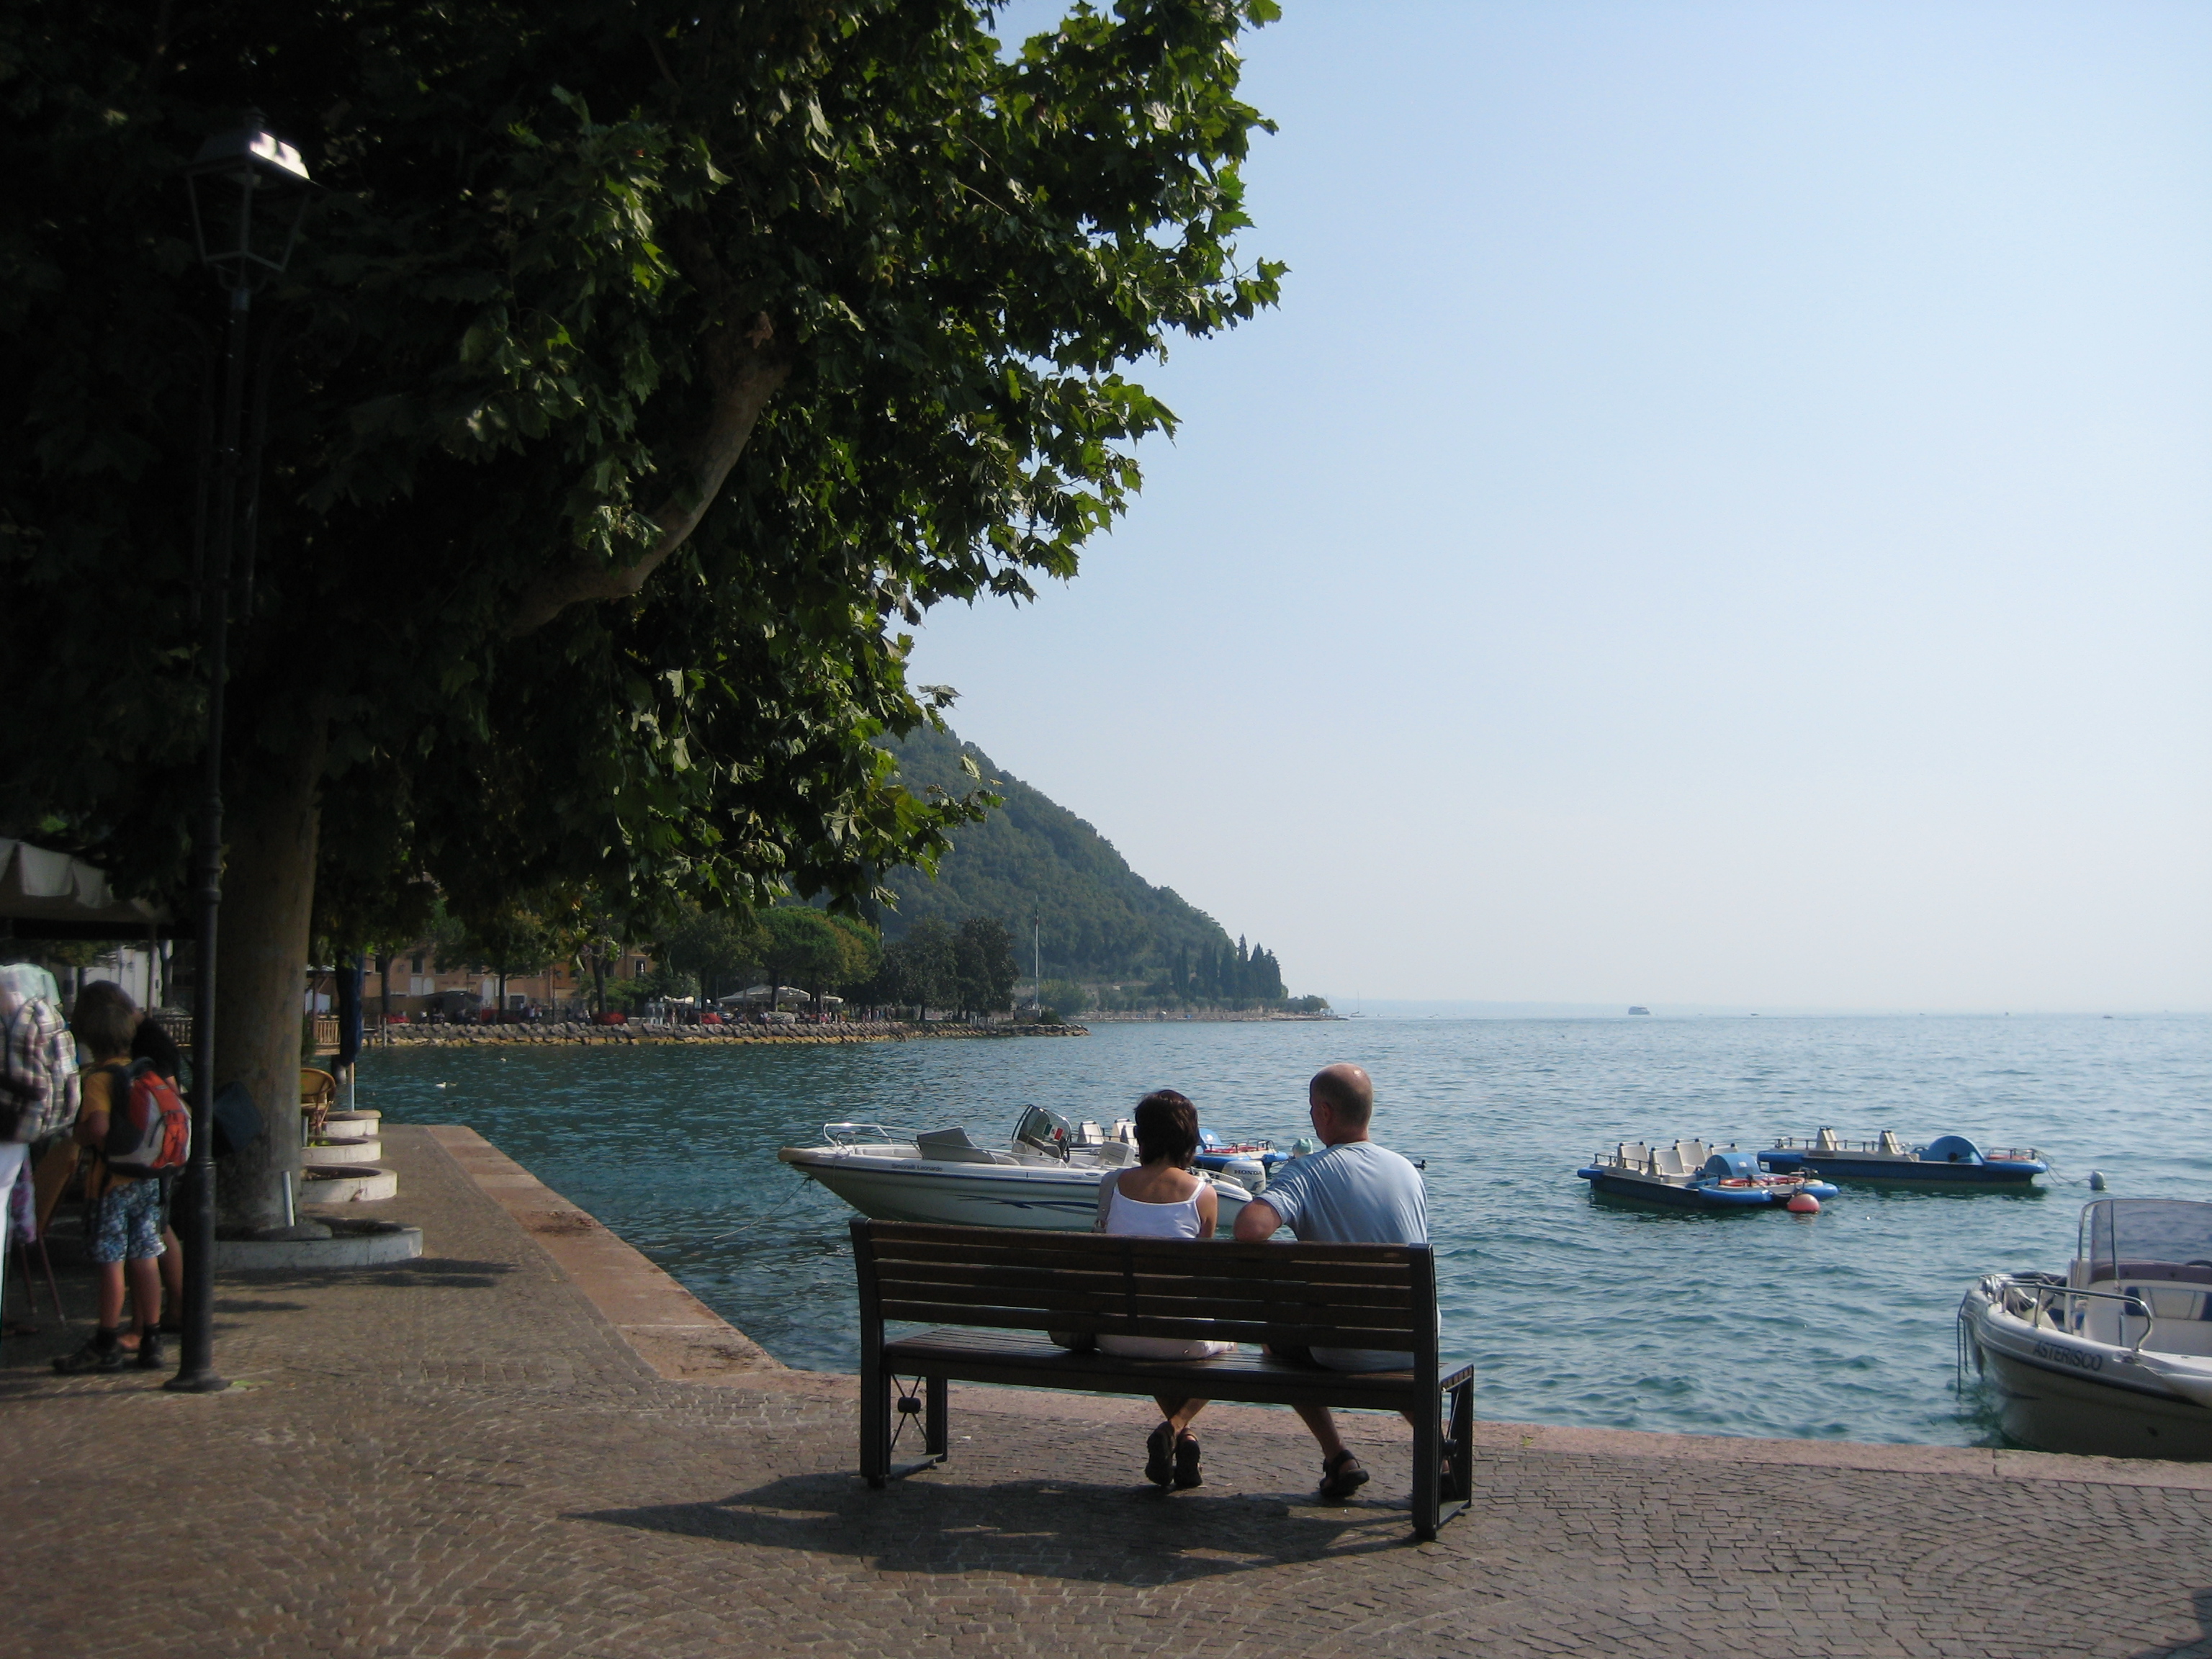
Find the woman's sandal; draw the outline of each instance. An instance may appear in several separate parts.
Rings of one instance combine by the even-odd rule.
[[[1169,1487],[1176,1474],[1176,1451],[1175,1431],[1172,1424],[1164,1421],[1148,1436],[1146,1472],[1147,1480],[1161,1488]]]
[[[1199,1442],[1194,1435],[1186,1430],[1175,1440],[1173,1483],[1177,1489],[1194,1488],[1203,1484],[1200,1468],[1201,1453]]]
[[[1369,1474],[1348,1449],[1325,1459],[1322,1479],[1317,1495],[1324,1502],[1340,1502],[1347,1499],[1369,1480]]]

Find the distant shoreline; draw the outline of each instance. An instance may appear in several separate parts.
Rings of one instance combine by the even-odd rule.
[[[364,1051],[380,1048],[434,1048],[470,1046],[606,1047],[665,1046],[826,1046],[856,1043],[1088,1036],[1085,1025],[1026,1024],[980,1026],[951,1023],[924,1024],[900,1022],[856,1022],[816,1026],[673,1025],[641,1021],[616,1025],[525,1024],[390,1026],[382,1038],[372,1034],[364,1040]]]
[[[1327,1023],[1340,1020],[1345,1017],[1331,1012],[1314,1013],[1292,1013],[1261,1011],[1191,1011],[1170,1012],[1088,1012],[1082,1017],[1089,1024],[1265,1023]]]

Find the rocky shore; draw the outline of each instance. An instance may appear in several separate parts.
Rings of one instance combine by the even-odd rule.
[[[635,1046],[642,1044],[735,1044],[821,1046],[848,1043],[1028,1036],[1079,1036],[1089,1034],[1082,1025],[916,1024],[903,1022],[848,1022],[823,1026],[679,1025],[639,1021],[615,1026],[579,1023],[521,1024],[443,1024],[395,1025],[369,1041],[393,1047],[514,1045],[563,1046]]]
[[[1345,1018],[1334,1012],[1300,1013],[1254,1010],[1148,1010],[1141,1011],[1086,1012],[1083,1018],[1092,1023],[1324,1023],[1338,1021]]]

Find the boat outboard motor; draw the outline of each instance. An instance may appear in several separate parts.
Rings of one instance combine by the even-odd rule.
[[[1258,1158],[1246,1156],[1236,1156],[1226,1160],[1221,1166],[1220,1172],[1245,1188],[1250,1194],[1256,1194],[1265,1188],[1267,1182],[1267,1172],[1265,1167]]]
[[[1073,1139],[1068,1121],[1060,1114],[1034,1106],[1026,1107],[1016,1127],[1014,1142],[1065,1162],[1068,1161],[1070,1145]]]
[[[1974,1143],[1961,1135],[1945,1135],[1937,1138],[1921,1152],[1920,1156],[1924,1162],[1978,1165],[1985,1162],[1983,1154]]]
[[[1703,1177],[1718,1180],[1758,1180],[1764,1174],[1754,1153],[1733,1151],[1711,1153],[1700,1170]]]

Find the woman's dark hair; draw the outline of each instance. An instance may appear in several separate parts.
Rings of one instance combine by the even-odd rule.
[[[1188,1168],[1200,1145],[1197,1110],[1187,1097],[1173,1090],[1158,1090],[1146,1096],[1138,1103],[1133,1117],[1139,1162],[1148,1164],[1165,1158],[1179,1168]]]
[[[139,1020],[138,1011],[121,986],[101,980],[84,986],[76,1000],[70,1023],[75,1037],[96,1061],[117,1059],[129,1055]]]

